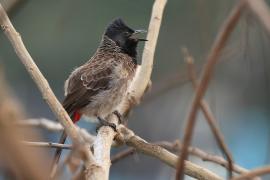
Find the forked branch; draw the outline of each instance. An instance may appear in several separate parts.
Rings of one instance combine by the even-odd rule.
[[[156,158],[160,160],[166,164],[174,168],[178,167],[177,166],[177,163],[178,157],[172,153],[161,147],[157,145],[149,143],[133,133],[132,131],[122,126],[121,125],[120,132],[121,136],[117,137],[119,141],[123,141],[129,146],[134,147],[137,151]],[[184,161],[185,165],[184,171],[186,175],[202,180],[220,180],[223,179],[214,173],[204,168],[194,164],[193,163],[188,161]]]
[[[226,144],[223,136],[218,127],[217,122],[215,118],[213,113],[212,113],[208,104],[204,99],[201,99],[200,104],[200,108],[201,108],[207,122],[210,127],[211,130],[214,135],[215,138],[218,145],[221,150],[225,155],[228,161],[228,166],[225,168],[228,168],[230,178],[232,175],[233,167],[233,163],[232,156]],[[184,48],[182,49],[185,59],[185,60],[188,66],[188,71],[189,77],[195,90],[198,86],[198,84],[196,72],[194,65],[194,61],[193,57],[189,54],[188,49]]]
[[[245,4],[243,1],[239,1],[238,3],[230,14],[228,18],[224,23],[219,32],[211,50],[207,59],[207,61],[202,73],[202,77],[198,87],[196,90],[195,95],[192,101],[191,106],[186,122],[187,123],[185,129],[183,141],[183,149],[180,154],[180,157],[178,163],[178,167],[176,173],[176,180],[183,179],[184,166],[184,162],[188,155],[188,147],[191,141],[196,118],[198,109],[200,105],[201,100],[205,93],[214,70],[215,65],[220,56],[221,52],[225,45],[229,37],[236,25],[240,17]]]

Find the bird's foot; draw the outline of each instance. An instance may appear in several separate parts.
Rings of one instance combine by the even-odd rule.
[[[98,118],[100,125],[97,126],[96,131],[97,133],[99,129],[103,126],[108,126],[112,128],[115,132],[117,132],[116,125],[113,123],[109,122],[106,120],[100,117],[98,117]]]
[[[116,111],[113,112],[113,114],[117,116],[118,120],[119,125],[120,124],[123,124],[124,121],[123,116],[119,113],[120,112],[116,110]]]
[[[113,114],[117,116],[118,120],[118,123],[123,125],[127,127],[128,123],[128,120],[124,118],[124,116],[123,115],[118,112],[120,111],[114,111]]]

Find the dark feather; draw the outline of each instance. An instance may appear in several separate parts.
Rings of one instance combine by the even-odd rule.
[[[80,109],[84,107],[91,102],[92,97],[93,97],[98,94],[102,91],[107,90],[110,88],[110,83],[112,79],[112,69],[110,68],[113,68],[110,63],[99,63],[103,61],[102,60],[96,61],[95,57],[79,71],[77,73],[73,73],[73,75],[69,78],[68,87],[68,92],[63,102],[63,106],[69,114],[71,114],[75,111]],[[107,57],[102,57],[105,58]]]

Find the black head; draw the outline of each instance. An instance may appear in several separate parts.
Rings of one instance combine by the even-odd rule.
[[[147,32],[146,31],[138,30],[134,30],[129,27],[125,24],[121,18],[117,18],[108,26],[105,32],[105,35],[116,43],[116,45],[120,47],[123,52],[129,55],[134,58],[136,58],[137,50],[136,52],[137,45],[139,41],[146,41],[145,39],[141,39],[137,37],[136,38],[136,34],[143,32]]]

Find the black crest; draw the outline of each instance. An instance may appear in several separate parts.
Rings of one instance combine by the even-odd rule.
[[[122,52],[127,54],[133,58],[135,60],[137,53],[136,49],[139,41],[136,39],[132,38],[133,33],[135,32],[132,28],[128,27],[125,23],[121,18],[118,18],[114,20],[109,24],[105,32],[105,35],[116,43],[117,46],[121,48]]]
[[[125,33],[130,33],[130,34],[134,33],[134,30],[127,26],[124,21],[120,18],[116,18],[118,19],[113,20],[108,26],[105,32],[105,36],[106,34],[109,38],[114,39],[114,37],[120,34]]]

